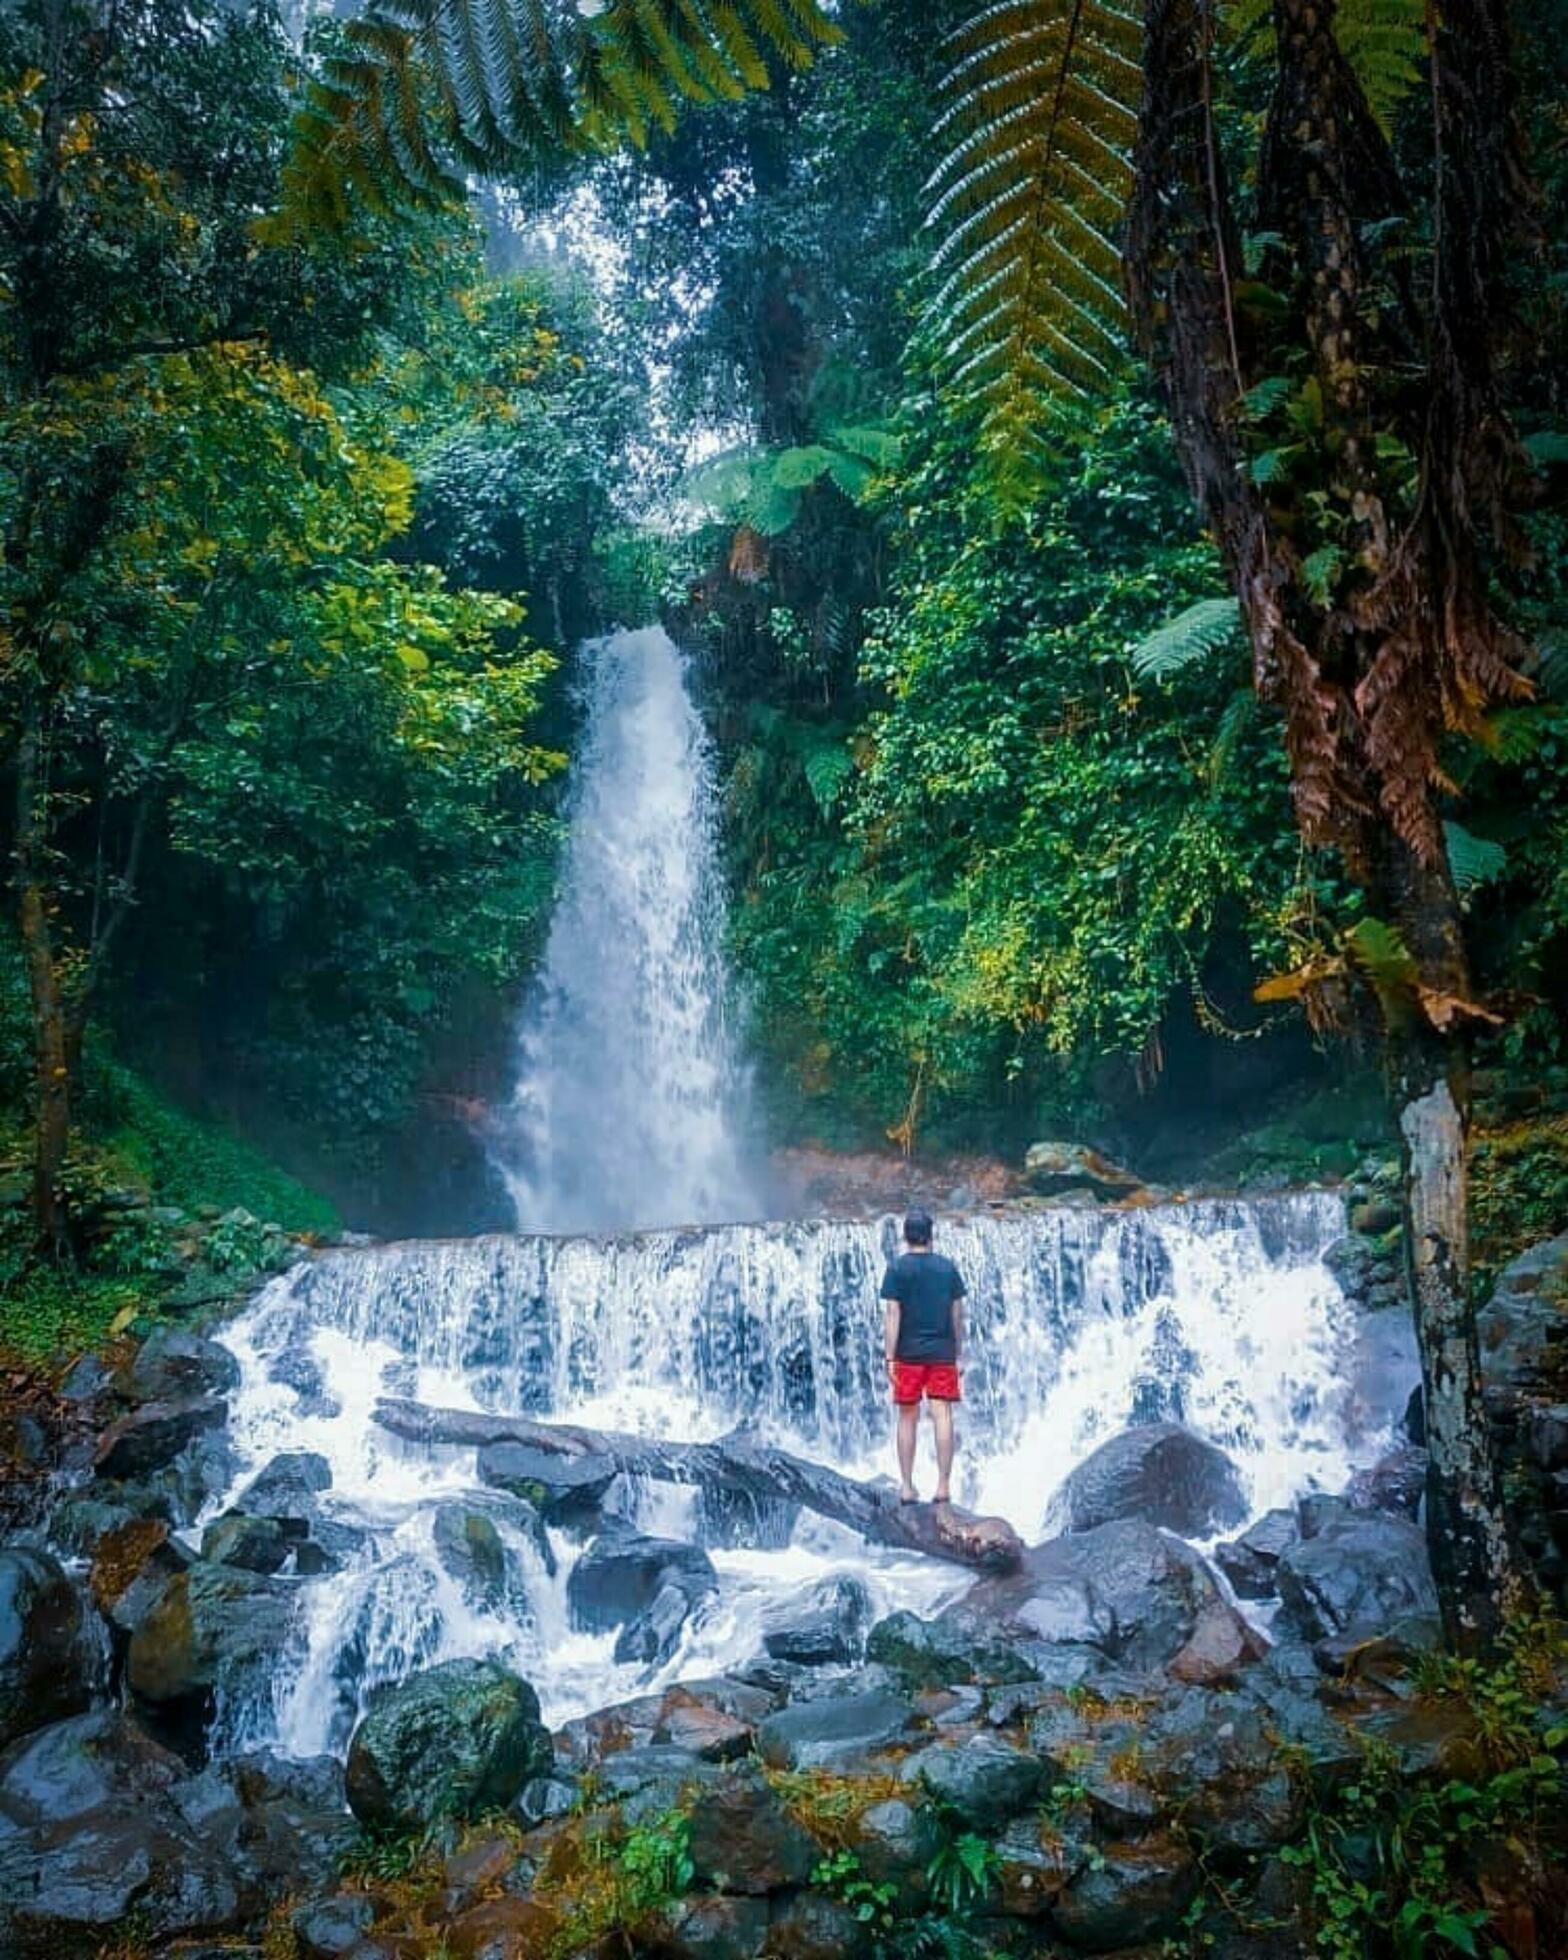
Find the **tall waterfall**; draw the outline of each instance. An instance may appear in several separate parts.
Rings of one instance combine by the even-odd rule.
[[[369,1688],[411,1666],[463,1653],[502,1653],[533,1678],[553,1719],[642,1690],[644,1677],[611,1661],[609,1638],[570,1631],[561,1576],[577,1548],[560,1538],[553,1578],[521,1540],[514,1549],[524,1580],[514,1606],[474,1608],[443,1567],[432,1522],[440,1506],[478,1490],[473,1451],[420,1451],[395,1442],[370,1421],[376,1396],[395,1392],[442,1405],[546,1414],[601,1426],[701,1439],[748,1421],[799,1451],[863,1474],[885,1467],[890,1419],[881,1360],[877,1284],[896,1229],[891,1220],[736,1226],[599,1238],[529,1236],[330,1250],[277,1279],[225,1335],[243,1365],[232,1425],[247,1477],[282,1449],[320,1451],[333,1470],[325,1511],[364,1535],[348,1571],[308,1583],[294,1661],[277,1669],[274,1704],[246,1716],[246,1733],[304,1752],[340,1742]],[[1382,1446],[1388,1410],[1358,1406],[1354,1358],[1358,1322],[1321,1258],[1344,1224],[1336,1196],[1309,1192],[1254,1201],[1208,1201],[1129,1211],[1060,1209],[940,1220],[939,1238],[969,1282],[969,1328],[958,1498],[1037,1537],[1054,1487],[1094,1444],[1130,1421],[1176,1416],[1232,1452],[1255,1514],[1313,1487],[1334,1488]],[[786,1550],[715,1550],[722,1597],[657,1678],[677,1678],[751,1657],[765,1604],[818,1573],[848,1565],[870,1580],[880,1608],[929,1607],[966,1583],[954,1570],[871,1550],[820,1520],[803,1519]],[[692,1530],[692,1493],[629,1487],[617,1499],[624,1513],[660,1530]]]
[[[502,1164],[523,1230],[600,1231],[754,1216],[761,1210],[746,1169],[746,1081],[726,1014],[726,978],[722,956],[723,913],[711,748],[689,693],[685,660],[665,633],[650,629],[616,633],[585,648],[587,716],[569,800],[570,827],[562,885],[540,980],[525,1012],[514,1104],[501,1127]]]

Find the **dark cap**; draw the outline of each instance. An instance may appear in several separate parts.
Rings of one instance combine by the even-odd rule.
[[[903,1236],[906,1243],[912,1246],[930,1246],[934,1230],[931,1214],[918,1206],[909,1210],[903,1222]]]

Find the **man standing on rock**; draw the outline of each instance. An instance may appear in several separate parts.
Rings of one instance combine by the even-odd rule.
[[[936,1445],[938,1477],[935,1503],[948,1504],[955,1444],[954,1406],[961,1398],[958,1366],[965,1286],[954,1262],[932,1250],[933,1220],[924,1209],[912,1208],[903,1222],[904,1252],[890,1263],[880,1291],[885,1311],[885,1349],[893,1399],[898,1411],[897,1447],[902,1503],[918,1502],[913,1477],[921,1400],[929,1400]]]

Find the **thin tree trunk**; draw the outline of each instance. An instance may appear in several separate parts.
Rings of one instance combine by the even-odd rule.
[[[1501,1481],[1485,1409],[1474,1308],[1471,1301],[1467,1211],[1468,1060],[1455,1003],[1469,998],[1469,979],[1457,904],[1447,864],[1429,865],[1397,843],[1390,883],[1401,934],[1416,959],[1426,1012],[1409,1012],[1387,1036],[1390,1083],[1400,1132],[1407,1273],[1422,1371],[1428,1465],[1426,1526],[1433,1571],[1448,1640],[1460,1652],[1487,1648],[1506,1619],[1526,1604],[1528,1588],[1513,1556],[1506,1525]],[[1450,1020],[1446,1032],[1428,1016]]]
[[[70,1066],[68,1020],[54,950],[47,890],[41,867],[42,841],[39,810],[40,736],[36,703],[30,705],[18,751],[16,848],[18,919],[32,1007],[35,1084],[33,1189],[34,1220],[41,1243],[58,1255],[66,1249],[67,1237],[63,1180],[70,1130]]]

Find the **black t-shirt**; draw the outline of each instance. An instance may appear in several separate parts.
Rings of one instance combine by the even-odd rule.
[[[897,1301],[901,1309],[895,1358],[912,1362],[954,1362],[957,1358],[957,1345],[953,1330],[953,1305],[967,1290],[954,1262],[937,1252],[903,1253],[890,1263],[880,1291],[883,1299]]]

